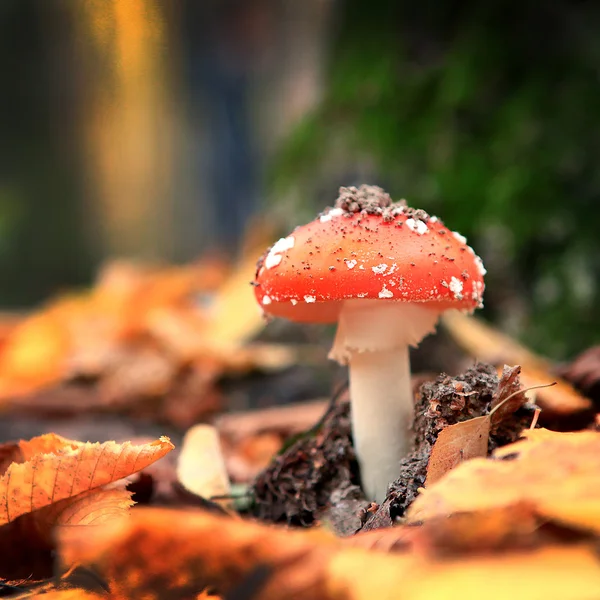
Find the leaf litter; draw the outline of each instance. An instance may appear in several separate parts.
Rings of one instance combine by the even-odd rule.
[[[566,433],[531,427],[539,413],[521,385],[547,384],[553,377],[548,367],[502,341],[505,349],[529,363],[498,371],[497,358],[455,376],[415,377],[414,451],[402,461],[385,501],[379,507],[364,500],[352,445],[346,389],[315,411],[294,417],[295,410],[226,416],[189,432],[180,455],[166,440],[135,440],[97,444],[78,442],[53,434],[0,446],[0,489],[7,513],[0,527],[1,594],[54,598],[203,598],[254,599],[292,597],[301,599],[434,598],[600,598],[600,565],[596,555],[600,532],[596,481],[599,432],[588,418],[589,431]],[[0,345],[0,393],[7,415],[18,406],[24,414],[104,412],[172,425],[181,432],[223,410],[223,398],[214,384],[224,372],[241,373],[249,369],[282,370],[299,356],[288,347],[252,346],[249,339],[263,324],[241,311],[229,320],[245,271],[241,266],[229,280],[221,266],[199,277],[197,268],[145,269],[122,263],[104,272],[92,293],[65,298],[24,320],[7,326]],[[583,422],[587,399],[563,393],[539,393],[543,425],[568,428],[571,413]],[[251,509],[241,520],[228,504],[226,512],[213,500],[252,480]],[[205,303],[200,311],[190,300],[190,290],[201,288]],[[209,308],[218,293],[226,294],[220,310]],[[575,369],[570,380],[594,381]],[[282,449],[283,439],[294,436]]]

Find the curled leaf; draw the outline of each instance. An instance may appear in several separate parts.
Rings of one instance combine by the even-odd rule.
[[[0,525],[8,523],[22,515],[121,479],[145,468],[174,448],[166,436],[148,444],[134,445],[129,442],[119,444],[111,441],[103,443],[85,443],[68,440],[53,433],[19,443],[25,462],[10,464],[0,479]]]

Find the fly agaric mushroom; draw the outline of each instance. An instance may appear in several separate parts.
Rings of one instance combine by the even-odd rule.
[[[329,358],[349,366],[352,432],[364,493],[379,502],[385,498],[388,485],[398,476],[399,462],[410,450],[414,404],[410,373],[409,347],[418,345],[425,335],[433,332],[440,314],[450,308],[471,312],[482,305],[485,270],[481,260],[467,244],[463,236],[446,228],[438,218],[408,207],[404,201],[396,203],[379,187],[341,188],[335,207],[325,211],[314,221],[298,228],[290,235],[277,241],[259,260],[254,285],[255,295],[265,314],[298,322],[339,323]]]

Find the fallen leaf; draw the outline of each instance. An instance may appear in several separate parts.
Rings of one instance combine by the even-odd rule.
[[[241,411],[233,413],[226,413],[218,416],[215,420],[215,425],[221,434],[235,440],[255,436],[265,432],[275,432],[287,435],[303,432],[314,426],[323,415],[328,407],[329,401],[324,399],[308,402],[266,408],[257,410]]]
[[[177,467],[177,475],[181,484],[190,491],[209,500],[214,496],[229,496],[231,492],[231,487],[219,438],[218,431],[212,425],[200,424],[189,429],[184,437]],[[231,503],[227,503],[229,508],[232,508]]]
[[[138,509],[127,522],[93,530],[90,535],[68,530],[61,531],[59,546],[63,562],[92,564],[115,585],[112,590],[118,597],[141,598],[150,595],[178,600],[190,597],[211,586],[224,595],[259,575],[261,584],[252,596],[253,600],[274,600],[282,598],[301,600],[391,600],[400,597],[404,600],[482,600],[506,600],[580,600],[600,597],[600,566],[593,546],[581,545],[552,546],[499,554],[471,555],[440,559],[418,551],[387,555],[383,553],[345,547],[343,542],[322,531],[293,531],[229,519],[196,511],[171,511],[156,509]]]
[[[500,332],[480,319],[462,314],[457,311],[447,311],[442,318],[443,325],[459,345],[470,355],[481,361],[496,364],[518,364],[522,366],[521,381],[526,388],[557,380],[548,361],[538,356],[508,336]],[[591,401],[580,394],[564,380],[558,380],[556,385],[539,391],[536,402],[544,410],[560,415],[566,415],[590,409]]]
[[[19,324],[6,341],[1,355],[0,370],[0,396],[19,395],[44,386],[60,379],[65,373],[67,354],[70,342],[68,334],[52,309],[29,317]]]
[[[426,487],[436,482],[448,472],[464,461],[479,457],[483,457],[487,455],[491,422],[490,417],[487,415],[454,424],[443,429],[439,434],[432,448],[427,469]]]
[[[502,550],[503,551],[538,547],[543,543],[563,541],[573,541],[576,537],[571,530],[567,532],[557,531],[554,537],[540,530],[541,519],[536,516],[532,506],[527,503],[521,503],[513,506],[496,508],[479,512],[456,513],[452,515],[431,519],[420,525],[395,526],[362,533],[343,539],[343,545],[389,553],[396,552],[416,551],[432,556],[450,558],[471,553],[479,553]]]
[[[491,431],[494,432],[502,422],[513,414],[527,402],[526,389],[519,393],[521,389],[520,374],[522,369],[519,365],[511,367],[504,365],[498,386],[498,389],[490,406],[492,412],[491,417]]]
[[[496,431],[502,423],[528,401],[524,391],[520,393],[520,387],[519,375],[521,370],[520,366],[509,367],[505,365],[494,397],[490,405],[491,410],[489,414],[453,424],[443,429],[439,434],[432,448],[427,469],[426,487],[434,483],[459,464],[467,460],[487,456],[490,433]]]
[[[527,502],[533,506],[537,514],[548,519],[573,526],[600,532],[600,434],[595,432],[557,433],[538,429],[523,432],[527,439],[497,449],[492,455],[495,460],[475,459],[460,465],[422,492],[409,509],[407,515],[409,522],[421,521],[458,512],[479,511]]]
[[[128,517],[130,508],[134,503],[128,490],[122,489],[101,488],[82,493],[72,498],[67,498],[36,511],[32,515],[41,528],[49,524],[59,526],[78,526],[99,525],[110,522],[115,519]]]
[[[107,596],[103,594],[98,594],[81,589],[56,589],[47,591],[35,592],[31,595],[28,594],[14,598],[27,598],[45,600],[106,600]]]
[[[173,446],[168,438],[163,437],[151,443],[137,446],[127,442],[120,444],[114,442],[96,443],[85,443],[69,440],[53,433],[19,443],[25,462],[11,464],[0,478],[0,525],[10,522],[20,516],[87,491],[100,487],[140,471],[172,450]]]

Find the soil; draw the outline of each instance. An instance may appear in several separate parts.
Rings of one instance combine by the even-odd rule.
[[[408,207],[405,200],[401,200],[397,202],[393,202],[389,194],[378,186],[362,185],[358,188],[353,186],[340,188],[338,198],[335,203],[335,208],[342,209],[345,213],[350,214],[360,213],[365,214],[382,216],[385,221],[393,220],[397,216],[401,214],[426,222],[431,218],[424,210]]]
[[[342,501],[358,489],[357,463],[351,441],[349,407],[347,401],[339,404],[333,403],[316,432],[301,436],[276,458],[256,479],[252,488],[254,503],[252,512],[262,520],[307,526],[313,524],[324,509]]]
[[[449,425],[488,414],[490,410],[520,388],[519,377],[520,367],[506,367],[500,380],[493,365],[479,363],[456,377],[442,374],[433,381],[424,383],[416,395],[413,451],[401,461],[398,471],[400,477],[390,485],[387,498],[381,505],[371,504],[364,498],[359,487],[358,467],[352,446],[349,402],[333,403],[315,433],[309,433],[297,440],[275,459],[271,465],[259,475],[253,486],[254,514],[262,520],[305,526],[324,520],[340,535],[350,535],[356,532],[388,527],[403,516],[425,482],[429,455],[440,431]],[[506,402],[495,414],[488,450],[517,440],[522,430],[530,425],[536,407],[527,404],[524,394],[518,394]]]

